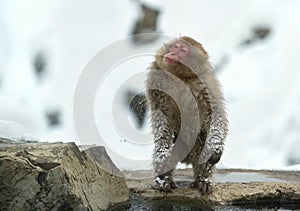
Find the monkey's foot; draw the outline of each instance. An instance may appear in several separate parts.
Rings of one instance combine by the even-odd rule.
[[[191,188],[195,188],[199,190],[201,194],[208,194],[212,193],[212,185],[211,181],[207,178],[200,178],[202,177],[198,178],[193,182],[190,185]]]
[[[159,190],[165,192],[171,192],[173,191],[171,190],[176,188],[176,184],[170,179],[167,176],[163,177],[158,176],[153,182],[154,183],[151,187],[151,188]]]

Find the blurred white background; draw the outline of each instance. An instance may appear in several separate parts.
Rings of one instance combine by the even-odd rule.
[[[230,131],[226,144],[226,149],[219,167],[276,169],[300,163],[300,61],[299,57],[300,43],[300,1],[296,0],[229,0],[225,1],[209,0],[174,1],[169,0],[159,1],[112,0],[108,1],[90,0],[86,1],[50,0],[39,1],[35,0],[20,1],[14,0],[0,0],[0,137],[8,137],[16,139],[38,139],[42,141],[74,141],[79,144],[100,144],[90,140],[77,140],[73,122],[73,98],[76,84],[82,71],[94,55],[108,45],[131,35],[137,20],[142,18],[141,4],[158,11],[156,28],[149,30],[175,37],[182,35],[190,36],[202,43],[210,55],[211,62],[221,82],[227,103]],[[110,152],[114,160],[121,169],[151,168],[150,164],[146,162],[139,166],[120,161]],[[130,68],[145,70],[151,61],[148,56],[147,61],[139,62],[136,68],[131,61]],[[112,133],[110,141],[120,142],[120,149],[127,150],[126,143]],[[145,159],[151,158],[150,151],[145,153]],[[120,104],[120,108],[127,112],[126,106]],[[132,48],[140,48],[141,44],[133,45]],[[109,121],[98,116],[98,121]],[[107,130],[114,133],[114,127]],[[128,68],[124,65],[116,69]],[[108,94],[115,95],[107,89]],[[134,149],[129,152],[134,155]]]

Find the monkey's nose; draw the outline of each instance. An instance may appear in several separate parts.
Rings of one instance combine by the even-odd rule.
[[[177,56],[178,54],[178,52],[176,51],[174,51],[169,54],[172,56]]]

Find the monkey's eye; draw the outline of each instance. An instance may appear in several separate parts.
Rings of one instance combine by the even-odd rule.
[[[174,49],[178,49],[179,47],[177,44],[172,46]]]
[[[186,53],[188,50],[185,48],[181,48],[180,51],[184,53]]]

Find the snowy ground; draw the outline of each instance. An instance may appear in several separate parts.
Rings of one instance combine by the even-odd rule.
[[[230,134],[227,140],[225,152],[219,167],[246,168],[260,168],[276,169],[300,163],[300,85],[298,81],[300,77],[298,53],[300,46],[300,2],[296,0],[285,1],[261,0],[229,0],[220,2],[215,0],[193,0],[186,4],[169,0],[161,1],[148,1],[146,3],[160,9],[162,12],[159,18],[159,30],[164,34],[172,36],[188,35],[203,43],[211,57],[212,65],[218,69],[218,76],[223,87],[227,103],[230,125]],[[80,144],[108,144],[113,148],[109,152],[118,166],[124,169],[150,168],[151,144],[134,146],[118,134],[113,124],[111,108],[112,100],[107,103],[102,113],[97,111],[96,121],[103,131],[110,131],[103,140],[77,140],[73,122],[73,100],[76,84],[84,68],[95,54],[107,46],[128,36],[139,13],[136,1],[99,1],[93,0],[75,3],[68,1],[49,0],[41,1],[31,0],[23,1],[0,1],[0,121],[0,137],[15,136],[15,140],[25,138],[27,133],[32,134],[42,141],[74,141]],[[151,61],[151,56],[143,59],[132,59],[116,67],[112,74],[130,68],[135,70],[131,74],[142,72]],[[119,87],[118,84],[125,80],[126,74],[119,77],[112,75],[113,79],[106,81],[107,87],[98,94],[98,99],[103,93],[109,96],[115,96]],[[46,72],[38,78],[33,69],[33,59],[41,51],[46,59]],[[270,28],[270,35],[263,39],[242,45],[252,37],[252,29],[260,26]],[[59,125],[50,126],[45,114],[60,111]],[[121,115],[128,114],[120,100],[118,109]],[[17,121],[16,131],[10,131],[15,123],[3,121]],[[138,88],[142,84],[128,84]],[[287,168],[300,169],[299,165]],[[129,160],[123,159],[120,154]]]

